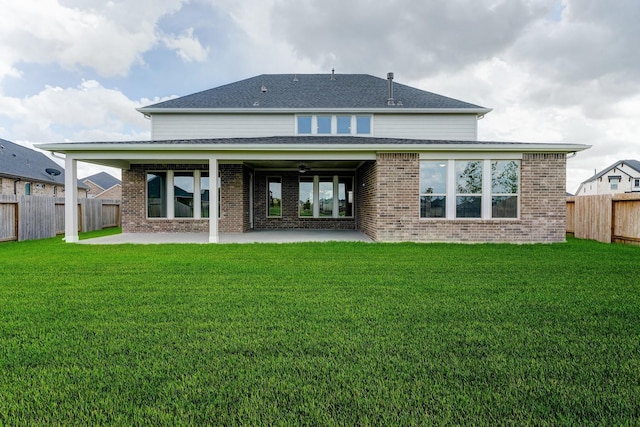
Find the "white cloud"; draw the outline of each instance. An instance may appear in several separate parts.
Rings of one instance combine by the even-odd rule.
[[[23,98],[0,97],[0,115],[8,117],[12,123],[11,133],[21,136],[21,139],[39,142],[62,141],[117,140],[138,138],[149,139],[149,122],[134,109],[143,105],[142,101],[132,101],[118,90],[105,88],[96,81],[83,81],[77,88],[65,88],[48,86],[36,95]]]
[[[163,42],[169,49],[175,50],[178,56],[185,62],[201,62],[207,59],[209,50],[201,45],[198,39],[193,37],[193,28],[187,29],[183,35],[177,36],[172,34],[161,37]]]
[[[125,76],[132,66],[142,62],[142,54],[155,46],[159,42],[156,27],[158,19],[165,14],[175,12],[185,0],[158,1],[110,2],[69,1],[64,4],[57,0],[21,1],[6,1],[2,2],[3,23],[0,29],[0,81],[6,76],[20,76],[19,63],[56,64],[65,69],[73,69],[79,67],[90,67],[103,76]]]

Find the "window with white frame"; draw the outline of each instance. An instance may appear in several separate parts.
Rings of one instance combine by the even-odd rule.
[[[281,177],[267,177],[267,216],[271,218],[282,218],[282,182]]]
[[[147,202],[147,218],[164,218],[168,219],[179,218],[193,218],[197,219],[209,217],[210,187],[208,171],[170,171],[147,172],[146,178]],[[218,176],[218,200],[220,200],[220,180]]]
[[[610,188],[612,190],[618,190],[620,181],[621,181],[621,177],[619,176],[611,176],[610,178],[609,176]]]
[[[420,217],[425,218],[446,218],[447,184],[447,161],[423,161],[420,165]]]
[[[316,176],[301,177],[299,181],[299,217],[322,218],[348,218],[353,217],[353,206],[354,196],[353,177],[329,176]]]
[[[634,189],[636,189],[640,188],[640,179],[635,179],[633,180],[634,184]]]
[[[519,173],[519,164],[513,160],[508,160],[504,161],[491,161],[491,176],[492,188],[491,192],[492,208],[492,218],[516,218],[518,214]]]
[[[321,115],[300,115],[296,116],[296,133],[299,135],[372,135],[372,115]]]
[[[420,162],[420,218],[474,219],[492,219],[517,218],[519,210],[519,182],[520,164],[519,160],[510,160],[470,159],[450,160],[424,160]]]

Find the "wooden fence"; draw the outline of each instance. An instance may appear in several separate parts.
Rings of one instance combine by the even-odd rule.
[[[32,240],[53,237],[64,232],[65,223],[64,206],[64,198],[29,196],[0,195],[0,241],[22,240]],[[120,226],[120,201],[114,200],[90,199],[78,199],[78,232],[99,230],[104,228]]]
[[[567,197],[567,232],[578,238],[595,240],[608,243],[621,243],[640,244],[640,194],[631,193],[627,194]]]

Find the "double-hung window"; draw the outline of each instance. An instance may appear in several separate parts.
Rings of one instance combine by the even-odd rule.
[[[436,159],[420,161],[420,218],[468,219],[517,218],[519,202],[519,182],[520,164],[519,160],[463,159]]]

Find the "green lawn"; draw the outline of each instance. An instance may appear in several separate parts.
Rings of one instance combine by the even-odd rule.
[[[163,425],[200,424],[223,425],[571,425],[639,425],[640,419],[640,248],[570,239],[565,245],[475,245],[329,243],[222,245],[94,246],[64,244],[58,239],[0,244],[0,425]]]

